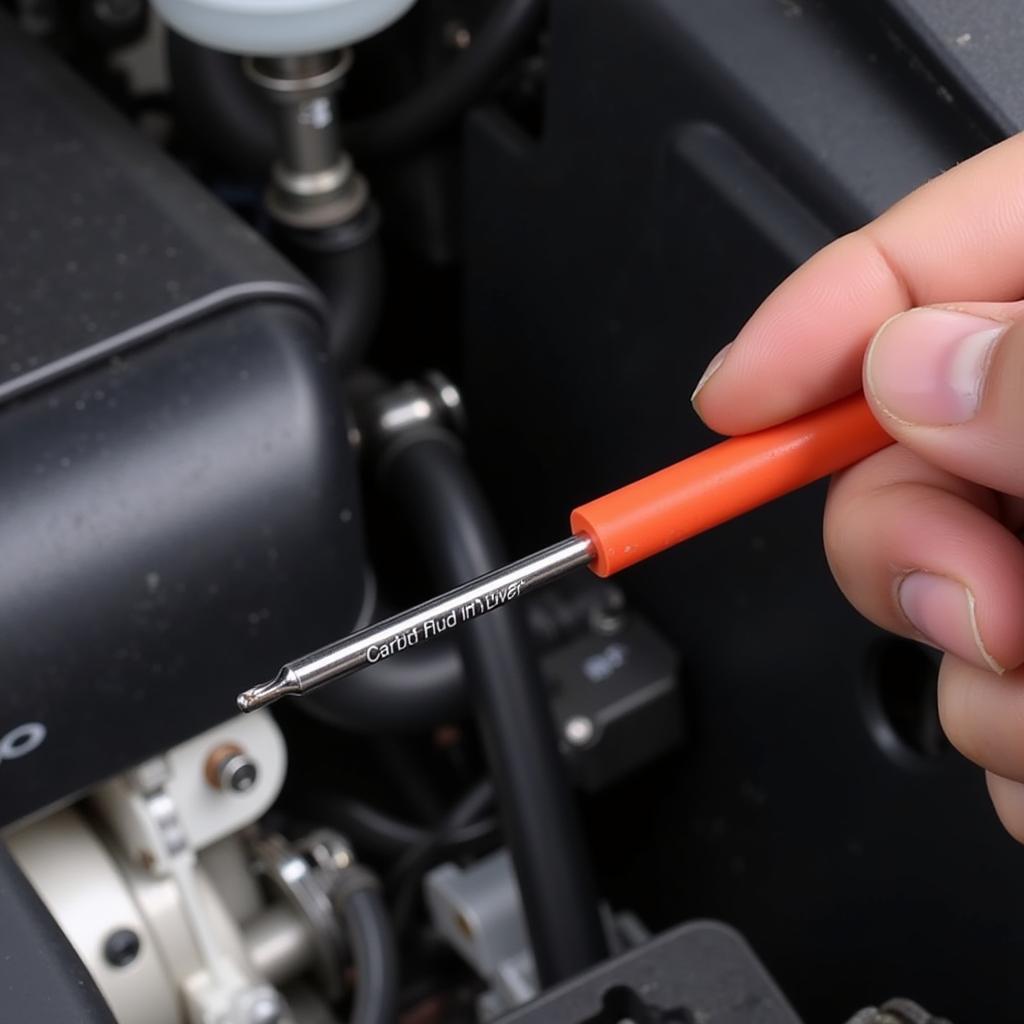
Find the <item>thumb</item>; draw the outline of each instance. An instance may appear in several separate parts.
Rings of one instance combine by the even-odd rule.
[[[911,309],[892,318],[881,327],[868,348],[864,363],[864,390],[880,422],[893,437],[931,463],[963,478],[1018,497],[1024,496],[1024,322],[1013,319],[1024,314],[1021,304],[976,306],[969,312],[936,307]]]

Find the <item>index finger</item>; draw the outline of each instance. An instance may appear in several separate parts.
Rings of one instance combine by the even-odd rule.
[[[862,357],[872,336],[889,317],[915,306],[973,301],[1010,301],[1024,297],[1024,135],[1018,135],[976,156],[916,190],[877,219],[828,245],[787,279],[764,301],[695,396],[695,408],[711,428],[726,434],[744,433],[778,423],[846,396],[860,387]]]

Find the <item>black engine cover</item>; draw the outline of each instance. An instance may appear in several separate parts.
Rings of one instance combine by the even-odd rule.
[[[4,245],[0,273],[0,826],[53,802],[233,715],[235,693],[273,674],[281,662],[335,638],[355,623],[363,602],[364,578],[357,480],[339,390],[322,352],[318,296],[252,232],[88,93],[73,76],[5,24],[0,35],[0,187]]]

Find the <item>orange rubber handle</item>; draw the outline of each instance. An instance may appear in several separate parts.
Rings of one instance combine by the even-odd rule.
[[[695,535],[856,462],[894,442],[875,419],[863,395],[857,395],[820,410],[763,431],[735,437],[575,509],[570,516],[572,533],[589,537],[596,551],[592,571],[605,578]]]

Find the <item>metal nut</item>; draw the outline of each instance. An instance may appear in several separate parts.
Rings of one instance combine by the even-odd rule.
[[[207,782],[215,789],[226,792],[244,793],[249,790],[256,784],[258,777],[258,767],[255,761],[240,747],[235,744],[223,744],[213,750],[207,759],[204,772]]]

